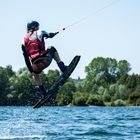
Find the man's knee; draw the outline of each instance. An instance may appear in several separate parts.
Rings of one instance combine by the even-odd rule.
[[[50,48],[52,52],[55,52],[53,53],[57,52],[56,48],[54,46],[50,46],[52,47]]]
[[[52,46],[48,49],[50,49],[50,53],[53,58],[54,56],[54,55],[57,51],[55,47]]]

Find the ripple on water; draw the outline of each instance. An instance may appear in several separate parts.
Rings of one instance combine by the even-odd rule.
[[[30,107],[0,107],[0,139],[28,140],[32,139],[47,140],[89,140],[95,139],[112,140],[134,139],[136,140],[140,139],[140,123],[139,125],[140,119],[140,108],[136,107],[137,108],[121,107],[122,108],[108,107],[43,107],[39,109],[35,110]]]

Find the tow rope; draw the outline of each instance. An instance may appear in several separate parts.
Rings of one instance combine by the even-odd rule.
[[[55,33],[57,34],[67,29],[68,28],[69,28],[77,24],[78,24],[83,21],[94,15],[99,14],[97,13],[101,12],[107,8],[113,5],[119,1],[121,0],[113,0],[113,1],[103,7],[99,9],[94,12],[91,13],[84,17],[80,19],[65,27],[61,29],[57,32]]]

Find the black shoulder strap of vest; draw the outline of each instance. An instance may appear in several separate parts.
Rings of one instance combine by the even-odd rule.
[[[25,62],[27,67],[32,74],[33,71],[29,58],[25,48],[23,44],[22,46],[23,56],[24,56]]]

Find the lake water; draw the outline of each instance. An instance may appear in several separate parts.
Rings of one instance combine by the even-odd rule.
[[[0,140],[140,140],[140,107],[42,107],[38,109],[32,109],[32,107],[0,107]]]

